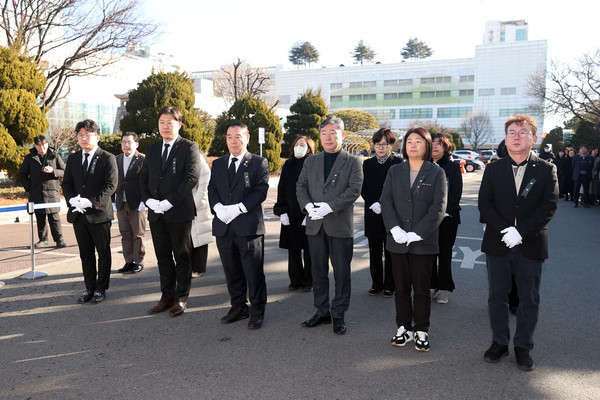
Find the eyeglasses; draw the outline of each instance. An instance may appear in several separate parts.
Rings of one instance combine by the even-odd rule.
[[[522,131],[517,132],[515,131],[510,131],[506,133],[506,136],[510,138],[514,138],[514,137],[518,136],[522,138],[532,135],[528,132]]]
[[[389,145],[389,143],[378,143],[373,145],[375,146],[373,147],[377,148],[384,149],[388,147]]]
[[[97,134],[93,133],[85,133],[81,134],[77,134],[77,138],[80,139],[89,139],[91,135],[92,136],[94,136]]]

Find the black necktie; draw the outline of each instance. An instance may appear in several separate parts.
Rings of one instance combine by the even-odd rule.
[[[84,157],[85,157],[82,167],[83,175],[85,178],[87,175],[88,168],[89,166],[88,159],[89,155],[88,153],[84,153]]]
[[[167,161],[169,144],[165,144],[164,146],[164,150],[162,156],[162,168],[165,168]]]
[[[234,179],[236,172],[236,168],[235,163],[237,162],[237,158],[233,157],[235,158],[232,158],[228,171],[228,177],[230,186],[231,185]]]

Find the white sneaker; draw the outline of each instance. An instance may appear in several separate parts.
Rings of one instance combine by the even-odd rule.
[[[193,280],[194,279],[199,278],[203,276],[203,273],[197,272],[192,272],[191,276]]]
[[[447,292],[444,290],[439,290],[437,293],[437,303],[440,304],[444,304],[448,303],[448,299]]]
[[[393,346],[402,347],[406,345],[406,343],[411,341],[415,338],[412,331],[408,331],[403,327],[405,326],[400,326],[397,331],[396,335],[392,338],[391,343]]]
[[[419,351],[423,351],[425,352],[429,351],[428,333],[421,331],[416,331],[414,336],[415,344],[415,349]]]

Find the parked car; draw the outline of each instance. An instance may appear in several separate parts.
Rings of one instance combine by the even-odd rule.
[[[452,161],[461,164],[461,160],[465,162],[464,166],[466,171],[469,172],[473,172],[477,170],[481,170],[485,168],[485,164],[478,159],[468,159],[464,156],[460,154],[453,153],[451,157]]]
[[[499,159],[496,150],[482,150],[480,154],[480,161],[481,161],[485,163],[490,163]]]
[[[453,154],[458,155],[466,159],[467,160],[475,160],[480,158],[480,154],[474,151],[468,150],[457,150],[453,152]]]

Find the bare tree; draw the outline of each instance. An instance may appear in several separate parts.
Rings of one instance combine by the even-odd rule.
[[[477,148],[490,140],[493,133],[492,124],[488,114],[481,112],[472,112],[465,117],[461,122],[461,127],[472,149],[477,149]]]
[[[554,60],[550,61],[548,71],[543,70],[529,77],[528,88],[528,94],[536,100],[536,104],[545,104],[546,112],[563,115],[568,118],[574,116],[582,120],[596,124],[600,124],[600,48],[594,52],[585,54],[579,58],[574,66]]]
[[[248,94],[259,98],[269,92],[271,78],[265,68],[254,68],[244,60],[239,58],[230,65],[223,66],[213,77],[215,88],[215,92],[220,95],[232,104],[243,96]],[[273,104],[269,104],[272,110],[280,101],[276,99]]]
[[[74,127],[64,127],[58,128],[51,125],[49,129],[48,134],[49,140],[53,148],[59,150],[64,147],[70,152],[75,151],[78,143],[76,133]]]
[[[103,68],[118,61],[133,44],[149,42],[157,35],[157,24],[143,20],[142,1],[138,0],[27,0],[15,1],[5,0],[0,2],[0,29],[4,32],[6,43],[9,47],[31,57],[37,63],[46,69],[47,83],[41,98],[42,107],[51,108],[57,101],[68,94],[70,78],[92,75],[98,75]]]

